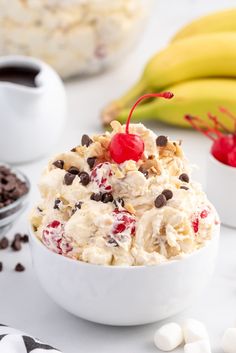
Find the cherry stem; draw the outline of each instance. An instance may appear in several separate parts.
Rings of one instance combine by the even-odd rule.
[[[216,129],[212,128],[208,125],[201,119],[199,117],[195,117],[190,115],[185,115],[185,120],[187,120],[194,129],[200,132],[213,141],[215,141],[215,134],[218,138],[219,137],[223,135],[218,131]]]
[[[236,134],[236,116],[232,114],[229,110],[223,107],[219,107],[220,112],[226,115],[234,121],[234,126],[235,130],[234,134]]]
[[[220,128],[226,133],[230,133],[229,129],[222,123],[221,123],[217,117],[218,116],[214,116],[210,113],[208,113],[208,116],[210,120],[214,123],[214,129],[217,130]],[[222,134],[221,135],[222,137]]]
[[[130,111],[126,124],[126,133],[129,134],[129,126],[132,114],[135,109],[140,102],[145,99],[154,97],[158,98],[157,97],[161,98],[170,99],[174,96],[174,94],[170,92],[163,92],[161,93],[151,93],[143,95],[135,102]]]

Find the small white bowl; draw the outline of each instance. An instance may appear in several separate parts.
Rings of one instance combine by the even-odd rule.
[[[219,161],[210,153],[208,158],[207,165],[207,187],[206,191],[209,199],[215,207],[218,213],[223,224],[232,227],[236,227],[236,168],[224,164]]]
[[[31,228],[30,233],[30,240],[34,267],[43,288],[55,302],[68,311],[77,316],[95,322],[104,324],[125,326],[146,324],[164,319],[180,312],[193,303],[196,298],[204,288],[213,272],[217,253],[220,227],[216,226],[213,238],[202,248],[180,259],[153,266],[131,266],[127,267],[94,265],[70,259],[52,252],[45,247],[35,235]]]

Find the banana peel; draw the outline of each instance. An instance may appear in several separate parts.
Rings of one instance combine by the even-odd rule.
[[[226,107],[229,111],[236,112],[236,80],[230,79],[202,79],[184,82],[168,87],[166,90],[174,93],[174,98],[168,100],[156,99],[149,103],[145,103],[137,107],[133,113],[132,117],[132,121],[157,120],[172,125],[183,127],[190,127],[189,123],[184,119],[185,115],[200,116],[202,120],[208,122],[208,118],[207,113],[218,116],[219,120],[231,131],[234,132],[234,126],[229,118],[219,110],[219,107]],[[122,123],[126,122],[129,113],[129,109],[122,109],[116,117],[116,119]]]
[[[231,8],[233,9],[229,9],[222,11],[218,11],[205,16],[203,16],[195,20],[188,24],[178,31],[172,39],[171,43],[184,39],[198,35],[203,34],[215,33],[220,32],[236,32],[236,8]]]

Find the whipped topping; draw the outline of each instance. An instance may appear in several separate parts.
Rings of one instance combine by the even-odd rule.
[[[158,146],[156,134],[141,124],[130,124],[130,133],[135,133],[143,139],[145,147],[142,158],[137,162],[131,160],[118,164],[111,160],[109,153],[109,143],[116,132],[124,132],[125,127],[116,122],[112,122],[112,131],[81,140],[90,142],[76,147],[71,151],[57,155],[49,163],[41,178],[39,185],[41,196],[41,202],[32,212],[31,221],[37,237],[50,249],[56,253],[82,261],[100,265],[118,265],[122,266],[147,265],[152,265],[173,259],[192,252],[205,245],[213,237],[215,227],[219,223],[215,210],[208,200],[200,185],[191,179],[191,168],[183,153],[180,142],[167,140],[165,146]]]

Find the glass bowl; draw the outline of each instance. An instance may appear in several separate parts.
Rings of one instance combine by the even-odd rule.
[[[0,163],[0,166],[4,166],[8,168],[14,173],[15,173],[20,180],[26,183],[26,185],[28,189],[27,193],[22,196],[11,204],[0,209],[0,238],[1,238],[8,232],[20,215],[25,209],[28,203],[28,201],[30,190],[30,183],[27,177],[21,172],[3,163]]]

